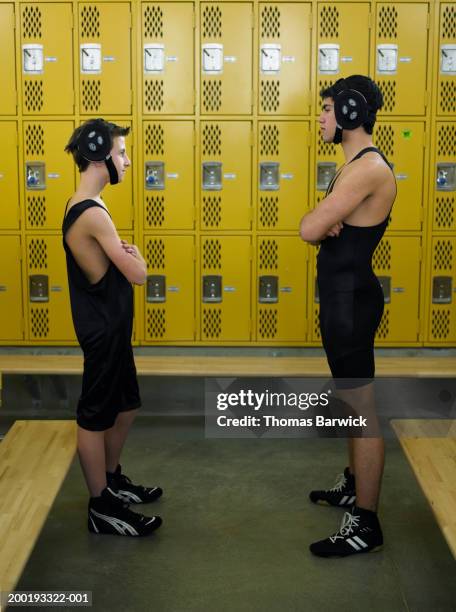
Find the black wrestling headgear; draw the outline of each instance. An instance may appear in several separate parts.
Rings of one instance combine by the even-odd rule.
[[[77,147],[80,154],[89,161],[104,161],[107,167],[111,184],[117,184],[119,180],[118,172],[114,164],[110,153],[112,149],[113,143],[106,120],[100,119],[89,120],[84,126],[78,139]]]

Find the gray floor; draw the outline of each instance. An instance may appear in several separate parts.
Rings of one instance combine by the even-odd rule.
[[[456,564],[397,442],[392,437],[387,440],[387,459],[380,512],[386,545],[381,552],[343,559],[326,560],[313,557],[308,550],[309,543],[336,532],[344,511],[312,505],[306,495],[311,488],[329,485],[345,465],[345,441],[336,439],[206,439],[201,413],[201,383],[142,380],[143,395],[156,407],[161,397],[162,415],[169,408],[170,417],[146,415],[137,420],[124,453],[123,463],[126,473],[145,484],[160,484],[166,492],[162,500],[142,509],[162,515],[164,526],[150,538],[138,540],[88,534],[86,527],[87,497],[77,461],[73,464],[17,587],[18,590],[92,590],[93,610],[177,612],[381,611],[456,612]],[[79,380],[73,378],[66,400],[61,398],[50,378],[39,382],[41,400],[32,401],[37,384],[25,386],[23,377],[6,377],[1,426],[4,432],[13,418],[69,418]],[[175,385],[171,400],[170,384]]]

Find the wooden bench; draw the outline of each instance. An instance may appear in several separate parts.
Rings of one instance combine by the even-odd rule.
[[[69,468],[76,451],[76,423],[72,421],[39,420],[33,421],[17,420],[0,443],[0,593],[14,590]]]
[[[455,559],[456,559],[456,420],[446,419],[438,419],[404,420],[391,420],[392,426],[399,439],[403,449],[426,498],[430,504],[439,525]]]

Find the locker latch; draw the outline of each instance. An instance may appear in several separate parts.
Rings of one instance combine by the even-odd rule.
[[[202,184],[203,190],[213,191],[216,190],[222,190],[222,162],[202,162]]]
[[[101,74],[102,70],[102,55],[101,44],[95,43],[85,43],[80,45],[80,66],[82,74]]]
[[[280,164],[277,162],[260,162],[260,190],[265,191],[274,191],[279,190],[280,170]]]
[[[223,44],[214,43],[202,44],[202,71],[206,74],[213,74],[218,75],[222,74],[224,58],[223,53]]]
[[[318,61],[318,68],[320,74],[336,74],[339,72],[339,68],[340,46],[337,44],[319,44]]]
[[[145,186],[147,190],[165,190],[165,173],[164,162],[147,161],[145,164]]]
[[[203,278],[203,292],[202,301],[206,303],[217,303],[222,302],[222,275],[204,275]]]
[[[165,52],[163,44],[144,44],[144,74],[160,74],[164,72],[165,58]]]
[[[437,189],[439,191],[456,191],[456,163],[438,163],[437,166],[437,179],[436,177]]]
[[[317,191],[326,191],[330,184],[336,173],[336,169],[337,165],[335,162],[317,162]]]
[[[398,45],[390,44],[378,44],[377,47],[377,74],[393,75],[397,73],[398,55]]]
[[[43,45],[37,44],[26,44],[22,46],[23,58],[23,72],[28,75],[37,74],[42,74],[44,69],[43,49]]]
[[[446,75],[456,75],[456,44],[446,44],[441,46],[440,73]]]
[[[388,304],[391,303],[391,277],[387,276],[378,276],[378,279],[380,283],[383,292],[384,298],[384,303]]]
[[[147,293],[146,301],[154,303],[162,303],[166,301],[166,275],[147,275]]]
[[[260,58],[260,62],[261,72],[264,74],[273,74],[277,75],[280,71],[281,61],[281,44],[261,44]]]
[[[444,276],[439,276],[437,277],[433,277],[432,298],[432,302],[436,304],[448,304],[452,302],[452,277]]]
[[[45,162],[26,162],[26,186],[28,190],[46,190],[45,175]]]
[[[276,303],[279,301],[278,290],[278,277],[271,275],[264,275],[259,277],[259,303]]]
[[[49,302],[49,293],[48,276],[44,275],[30,275],[29,282],[30,302]]]

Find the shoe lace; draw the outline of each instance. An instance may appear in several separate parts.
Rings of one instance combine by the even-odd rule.
[[[330,487],[329,491],[337,492],[340,492],[345,486],[347,482],[347,479],[343,473],[342,473],[337,476],[337,477],[335,485],[331,488]]]
[[[348,512],[347,511],[344,515],[342,523],[338,532],[329,538],[333,544],[338,539],[343,539],[350,535],[353,531],[354,527],[358,527],[359,525],[360,516],[354,515]]]
[[[142,485],[134,485],[129,477],[123,474],[121,474],[119,478],[119,484],[127,484],[133,486],[138,489],[142,491],[146,491],[146,487]]]

